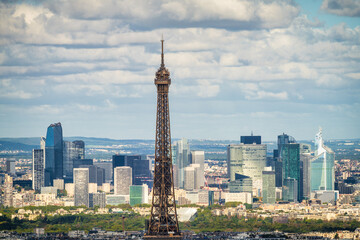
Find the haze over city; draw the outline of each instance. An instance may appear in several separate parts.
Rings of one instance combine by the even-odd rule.
[[[77,1],[4,1],[0,3],[0,65],[0,137],[33,137],[45,135],[45,129],[50,123],[61,122],[64,127],[64,136],[104,137],[118,139],[154,139],[155,131],[156,91],[154,84],[154,74],[160,64],[160,39],[163,34],[165,41],[165,63],[171,74],[170,99],[171,129],[173,138],[238,139],[240,135],[248,135],[251,131],[267,140],[275,140],[277,135],[285,132],[299,139],[313,139],[320,125],[323,129],[325,139],[359,137],[360,71],[360,1],[315,0],[311,1],[167,1]]]

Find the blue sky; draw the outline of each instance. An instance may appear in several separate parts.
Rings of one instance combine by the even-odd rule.
[[[163,33],[165,40],[165,63],[171,73],[172,83],[170,90],[171,129],[173,138],[218,139],[239,139],[239,135],[247,135],[252,131],[267,140],[275,140],[276,136],[284,132],[298,139],[313,139],[320,125],[323,129],[325,139],[359,137],[360,97],[360,0],[311,0],[303,1],[197,0],[175,1],[56,0],[39,2],[23,1],[1,1],[0,9],[0,137],[33,137],[45,135],[47,126],[55,122],[62,122],[64,136],[108,137],[118,139],[155,138],[156,89],[154,83],[154,75],[160,64],[160,40]]]

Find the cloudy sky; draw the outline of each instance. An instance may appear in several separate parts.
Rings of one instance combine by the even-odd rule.
[[[165,63],[171,74],[172,82],[170,90],[171,129],[173,138],[212,139],[238,139],[240,135],[248,135],[251,131],[267,140],[275,140],[276,136],[284,132],[298,139],[313,139],[318,127],[322,127],[326,139],[360,137],[360,0],[309,0],[305,1],[233,0],[131,0],[84,0],[12,1],[0,1],[0,137],[35,137],[45,135],[48,125],[55,122],[62,122],[64,136],[102,137],[120,139],[153,139],[155,134],[156,91],[154,83],[154,75],[160,64],[160,40],[163,33],[165,41]]]

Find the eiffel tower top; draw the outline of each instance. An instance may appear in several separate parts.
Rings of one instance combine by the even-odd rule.
[[[164,61],[164,41],[162,37],[161,42],[161,63],[160,67],[156,73],[155,83],[156,85],[161,84],[165,84],[169,85],[171,84],[170,73],[168,70],[169,69],[166,69]]]

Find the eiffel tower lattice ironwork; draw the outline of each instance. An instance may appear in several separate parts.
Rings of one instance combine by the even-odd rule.
[[[144,239],[182,239],[182,236],[180,232],[177,217],[173,179],[172,157],[171,148],[170,120],[169,111],[169,101],[168,94],[171,81],[169,71],[165,68],[163,47],[164,40],[161,40],[161,63],[160,67],[156,73],[155,84],[157,88],[157,104],[156,127],[155,152],[154,179],[151,211],[151,215],[147,232],[144,237]]]

